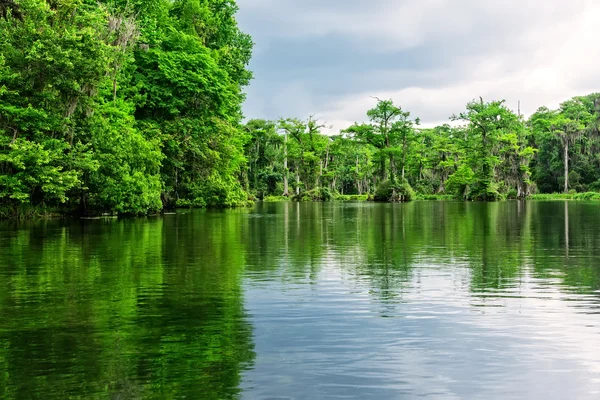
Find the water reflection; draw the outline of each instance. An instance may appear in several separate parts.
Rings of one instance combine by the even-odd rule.
[[[206,398],[210,399],[401,398],[593,398],[600,394],[600,262],[600,204],[577,202],[504,202],[500,203],[422,202],[403,204],[339,203],[264,203],[252,209],[186,212],[161,218],[0,225],[0,398]]]
[[[257,358],[254,368],[244,375],[244,398],[409,398],[420,396],[443,398],[590,398],[600,393],[600,354],[596,349],[600,336],[599,306],[600,262],[600,208],[597,204],[542,202],[470,203],[429,203],[390,205],[355,203],[332,205],[264,204],[255,211],[259,215],[272,215],[270,223],[259,219],[250,226],[253,240],[265,243],[260,260],[247,255],[247,309],[254,327]],[[273,260],[267,269],[261,260]]]
[[[251,332],[244,313],[241,275],[244,264],[243,252],[233,250],[239,239],[239,220],[215,218],[210,224],[196,224],[204,216],[191,214],[160,219],[78,222],[45,222],[19,227],[3,226],[1,247],[0,294],[0,398],[62,399],[70,397],[127,399],[138,398],[179,398],[186,397],[223,399],[237,397],[241,371],[251,365],[254,356]]]

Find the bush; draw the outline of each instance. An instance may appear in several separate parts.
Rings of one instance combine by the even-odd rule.
[[[528,197],[528,199],[533,200],[565,200],[572,199],[572,195],[559,193],[540,193],[538,194],[534,194]]]
[[[472,169],[466,165],[461,165],[456,172],[449,176],[448,180],[446,182],[446,189],[449,193],[453,193],[456,198],[465,200],[470,199],[471,193],[470,186],[475,182],[474,173]]]
[[[589,189],[592,191],[596,192],[600,192],[600,180],[598,180],[589,185]]]
[[[209,207],[240,207],[252,205],[254,201],[247,193],[243,191],[239,183],[234,178],[223,176],[216,172],[202,180],[196,181],[188,185],[188,193],[183,197],[177,200],[175,205],[178,207],[196,207],[200,208]]]
[[[388,180],[383,182],[378,186],[374,196],[374,201],[389,201],[393,202],[395,201],[406,202],[414,200],[416,196],[414,191],[406,179],[404,179],[401,183],[397,183],[393,184]]]
[[[72,159],[78,158],[82,161],[87,161],[86,167],[90,170],[98,167],[89,161],[88,154],[77,154],[77,148],[73,149],[65,142],[54,139],[49,139],[40,144],[21,138],[15,140],[9,144],[7,138],[0,138],[0,146],[9,147],[7,151],[0,152],[0,165],[2,169],[0,173],[0,198],[3,202],[15,207],[22,205],[39,205],[44,203],[63,204],[67,202],[70,191],[79,188],[83,185],[82,178],[83,172],[72,169],[69,163],[69,154]]]
[[[563,194],[565,193],[542,194],[535,194],[530,196],[529,199],[534,200],[591,200],[596,201],[600,200],[600,193],[596,192],[586,192],[582,193],[571,193]]]
[[[305,201],[328,201],[333,200],[333,195],[328,188],[317,188],[304,192],[300,192],[299,194],[292,197],[292,200],[300,202]]]
[[[189,191],[187,199],[191,201],[193,206],[198,207],[238,207],[247,205],[249,201],[248,196],[242,189],[239,183],[235,178],[226,175],[224,176],[215,170],[211,175],[202,180],[195,181],[188,186]]]
[[[501,200],[502,196],[500,193],[497,183],[483,180],[485,181],[479,181],[473,184],[470,194],[467,198],[468,200],[483,201],[494,201]]]
[[[455,198],[455,196],[446,194],[417,194],[416,199],[417,200],[426,200],[430,201],[445,200],[451,200]]]
[[[434,195],[438,189],[441,185],[441,181],[437,178],[426,176],[426,177],[416,182],[414,186],[414,190],[418,193],[425,195]]]
[[[513,200],[518,198],[518,194],[516,189],[513,188],[507,191],[506,198],[509,199]]]
[[[289,201],[290,199],[289,197],[283,196],[266,196],[263,198],[263,202],[276,202]]]
[[[390,201],[390,200],[392,196],[393,192],[390,181],[386,180],[386,181],[380,183],[375,192],[374,197],[373,197],[375,201]]]
[[[600,193],[594,192],[587,192],[583,193],[574,194],[573,199],[578,200],[600,200]]]
[[[368,194],[358,195],[359,194],[344,195],[340,194],[336,194],[335,196],[335,200],[346,201],[367,201],[369,196]]]

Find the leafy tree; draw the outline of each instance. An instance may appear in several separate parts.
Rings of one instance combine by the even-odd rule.
[[[377,157],[380,164],[381,183],[390,178],[392,191],[391,199],[396,197],[397,181],[397,162],[401,163],[401,178],[400,185],[408,185],[405,176],[407,157],[410,145],[414,138],[414,125],[418,125],[419,120],[411,120],[409,112],[404,111],[390,100],[378,100],[377,106],[367,112],[370,124],[356,124],[347,129],[346,132],[354,135],[357,139],[378,149]]]
[[[500,197],[499,186],[496,176],[496,168],[500,163],[500,159],[494,150],[499,146],[504,131],[513,130],[518,122],[517,116],[505,106],[503,101],[494,101],[486,104],[480,97],[479,101],[475,100],[467,104],[466,111],[452,117],[454,120],[467,122],[465,133],[467,145],[467,163],[474,173],[474,179],[469,198],[481,200],[495,200]]]
[[[589,187],[578,182],[580,177],[584,176],[588,186],[598,179],[595,171],[600,164],[595,156],[598,145],[598,131],[597,127],[598,115],[598,93],[587,96],[576,97],[561,104],[559,110],[551,110],[545,107],[540,107],[531,117],[529,122],[534,134],[534,146],[539,149],[539,156],[533,161],[534,169],[534,179],[539,182],[542,190],[547,192],[556,191],[559,187],[566,193],[570,188],[584,190]],[[572,182],[570,177],[577,177],[576,182]],[[562,182],[559,184],[559,175],[562,175]]]
[[[242,87],[248,84],[251,74],[247,69],[252,47],[251,38],[239,30],[234,17],[237,7],[234,1],[107,0],[98,2],[79,0],[52,2],[40,0],[21,0],[0,2],[0,155],[1,206],[29,205],[43,207],[61,206],[65,211],[89,213],[112,212],[123,214],[143,214],[174,205],[228,206],[244,204],[248,198],[241,185],[245,165],[244,148],[247,138],[239,123],[241,119]]]

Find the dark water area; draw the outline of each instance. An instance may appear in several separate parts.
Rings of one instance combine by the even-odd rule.
[[[401,399],[593,399],[600,398],[600,203],[572,202],[502,202],[498,203],[416,202],[407,204],[337,203],[268,203],[245,209],[214,211],[186,211],[161,217],[0,223],[0,399]]]

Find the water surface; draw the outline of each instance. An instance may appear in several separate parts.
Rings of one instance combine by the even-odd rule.
[[[188,211],[161,217],[0,224],[0,398],[225,399],[403,399],[422,397],[440,399],[592,399],[600,397],[600,204],[577,202],[504,202],[500,203],[416,202],[408,204],[340,203],[306,204],[281,203],[259,204],[252,209],[216,211]]]

